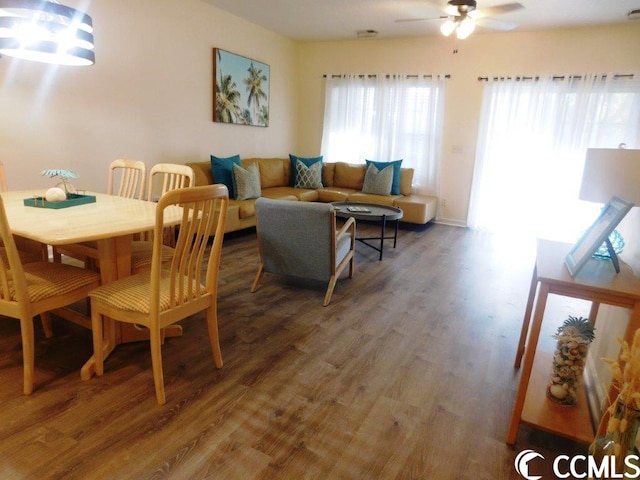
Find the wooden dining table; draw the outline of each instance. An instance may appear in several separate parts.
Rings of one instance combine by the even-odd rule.
[[[44,191],[10,191],[1,194],[3,199],[11,231],[14,235],[45,245],[57,246],[95,241],[97,245],[99,266],[102,284],[131,275],[131,245],[135,234],[154,230],[157,203],[99,193],[86,192],[87,195],[95,196],[95,202],[57,209],[29,206],[24,205],[24,200],[44,195]],[[145,334],[129,325],[107,319],[105,323],[103,350],[105,359],[118,344],[149,338]],[[65,310],[55,313],[90,329],[90,318],[80,312]],[[164,221],[165,226],[177,225],[181,222],[182,210],[179,206],[165,208]],[[81,369],[81,378],[87,381],[95,372],[94,360],[92,356]],[[167,336],[178,335],[182,332],[179,327],[173,332],[166,332]]]

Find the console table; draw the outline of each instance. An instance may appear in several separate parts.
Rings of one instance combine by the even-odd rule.
[[[553,294],[582,299],[592,302],[589,319],[595,323],[599,305],[606,304],[631,309],[632,313],[624,338],[631,345],[635,331],[640,327],[640,279],[635,276],[629,266],[620,261],[621,272],[617,274],[611,262],[593,259],[588,262],[578,275],[572,278],[564,265],[564,258],[573,245],[543,240],[537,242],[537,254],[514,366],[522,370],[506,441],[512,446],[515,442],[519,425],[525,424],[584,443],[589,443],[595,438],[586,397],[583,391],[575,406],[567,407],[556,404],[546,397],[546,383],[551,372],[551,356],[536,351],[548,295]],[[613,399],[614,392],[609,392],[609,402]]]

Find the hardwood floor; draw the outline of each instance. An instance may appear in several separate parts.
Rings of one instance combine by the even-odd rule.
[[[375,251],[359,244],[354,279],[340,279],[329,307],[322,307],[324,285],[301,284],[266,274],[256,294],[249,293],[258,260],[254,231],[225,238],[220,284],[219,316],[224,368],[215,369],[201,316],[184,323],[184,336],[167,339],[163,349],[167,405],[156,405],[147,343],[123,344],[107,359],[104,376],[81,382],[78,370],[91,353],[90,332],[61,320],[54,322],[55,338],[46,339],[36,321],[36,390],[32,396],[22,396],[21,346],[17,321],[0,320],[0,479],[455,479],[520,479],[512,464],[517,453],[529,447],[550,458],[561,452],[584,452],[585,447],[521,426],[515,449],[504,444],[519,374],[512,367],[533,264],[532,250],[518,244],[515,254],[490,235],[446,225],[433,225],[421,231],[400,229],[397,249],[388,249],[380,262]],[[552,478],[550,462],[531,464],[545,478]],[[556,305],[563,318],[566,304]]]

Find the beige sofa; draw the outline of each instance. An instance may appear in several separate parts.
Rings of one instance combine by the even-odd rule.
[[[253,163],[257,163],[260,174],[261,195],[268,198],[307,201],[329,202],[340,201],[362,202],[395,206],[403,210],[403,222],[418,224],[425,224],[436,217],[437,198],[433,196],[417,195],[412,192],[413,168],[402,168],[400,178],[400,195],[375,195],[362,192],[366,167],[364,164],[351,164],[343,162],[331,163],[323,162],[323,189],[305,189],[291,187],[291,162],[289,158],[246,158],[241,161],[244,168]],[[225,232],[230,232],[256,226],[255,199],[241,200],[230,199]],[[195,170],[195,186],[215,183],[212,173],[210,161],[186,163]]]

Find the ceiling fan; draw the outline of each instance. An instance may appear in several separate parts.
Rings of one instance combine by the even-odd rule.
[[[511,30],[517,27],[515,23],[496,20],[489,17],[514,11],[524,8],[522,4],[515,2],[498,5],[481,9],[476,8],[477,4],[476,0],[449,0],[446,7],[442,11],[446,14],[437,17],[425,18],[417,18],[399,19],[395,22],[407,22],[446,19],[439,29],[446,37],[455,31],[457,38],[462,39],[467,38],[474,30],[476,25],[499,30]],[[436,0],[429,0],[433,3],[441,3]]]

